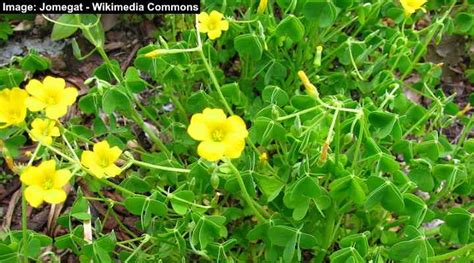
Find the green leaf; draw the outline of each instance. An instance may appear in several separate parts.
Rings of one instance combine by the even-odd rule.
[[[139,175],[134,173],[134,174],[127,176],[127,177],[120,185],[125,188],[135,193],[143,193],[148,192],[152,189],[150,184],[138,176]]]
[[[237,36],[234,40],[234,46],[241,58],[248,60],[250,59],[255,60],[257,61],[261,59],[263,52],[263,48],[258,37],[254,34],[244,34]]]
[[[356,249],[351,247],[347,247],[339,250],[330,255],[330,262],[333,263],[349,263],[347,262],[356,263],[363,263],[365,262]]]
[[[369,247],[368,238],[370,234],[370,232],[366,232],[362,233],[350,235],[349,235],[341,239],[340,244],[341,247],[353,247],[357,250],[360,255],[364,257],[367,255]]]
[[[455,234],[454,241],[464,244],[468,244],[470,237],[470,233],[472,218],[472,214],[468,211],[463,208],[455,207],[450,210],[446,216],[444,220],[448,228],[452,229]]]
[[[6,88],[10,88],[19,87],[21,83],[24,80],[25,76],[24,72],[22,70],[15,68],[3,68],[1,69],[0,70],[0,89],[4,87]]]
[[[436,140],[430,140],[422,142],[416,145],[415,148],[416,153],[423,157],[425,157],[429,158],[434,161],[436,161],[440,156],[441,152],[443,148],[440,143]]]
[[[283,188],[285,184],[285,183],[281,181],[278,177],[274,176],[266,176],[257,174],[253,174],[254,178],[256,179],[257,185],[267,199],[268,202],[270,202],[276,198]]]
[[[433,190],[434,186],[434,181],[433,176],[432,176],[430,167],[426,164],[421,162],[416,162],[411,165],[410,166],[410,172],[408,173],[408,177],[414,182],[417,184],[418,188],[422,189],[421,190],[429,192]]]
[[[309,0],[305,2],[302,10],[304,17],[310,20],[317,22],[320,27],[326,27],[330,26],[335,22],[337,15],[337,11],[335,6],[332,1],[322,0]]]
[[[128,112],[131,108],[131,102],[128,96],[121,91],[117,88],[116,87],[114,88],[110,88],[106,90],[102,98],[102,108],[105,114],[111,114],[118,109],[121,110]]]
[[[278,36],[284,36],[288,37],[294,41],[294,42],[298,42],[302,40],[305,32],[305,30],[304,26],[298,18],[293,15],[289,15],[281,21],[280,22],[277,27],[274,33]]]
[[[419,227],[423,221],[426,215],[427,209],[428,209],[426,205],[423,200],[419,197],[415,195],[408,193],[404,193],[406,194],[403,194],[405,206],[405,210],[404,213],[409,215],[410,217],[410,223],[416,227]]]
[[[125,77],[125,82],[127,87],[130,91],[134,93],[138,93],[144,90],[146,86],[146,82],[140,78],[140,76],[138,70],[134,67],[129,67],[126,72]]]
[[[81,110],[81,111],[87,114],[97,114],[98,112],[99,105],[100,102],[96,93],[90,93],[83,96],[79,99],[78,105]]]
[[[471,139],[466,140],[463,146],[464,150],[468,153],[470,154],[474,154],[474,138],[469,138]]]
[[[380,138],[384,138],[390,134],[395,124],[397,119],[397,115],[387,112],[376,111],[370,113],[368,118],[371,125],[377,129],[376,136]]]
[[[181,215],[185,215],[187,213],[189,206],[190,208],[190,203],[194,203],[194,194],[192,191],[186,190],[185,191],[181,191],[173,193],[171,199],[171,203],[174,210],[177,214]],[[182,201],[179,199],[186,200]],[[184,202],[187,201],[188,203]]]
[[[78,25],[79,25],[76,19],[76,15],[74,14],[62,14],[56,21],[59,23],[54,23],[51,35],[51,39],[54,41],[60,40],[68,37],[75,33],[78,29]],[[62,24],[73,25],[73,26],[60,25]]]
[[[22,69],[33,72],[38,71],[43,71],[47,70],[50,66],[50,60],[46,58],[35,53],[30,51],[30,53],[21,60],[20,65]]]
[[[274,140],[284,140],[286,131],[280,123],[269,118],[263,117],[258,117],[255,121],[250,131],[251,135],[250,136],[263,145],[267,144]]]
[[[466,33],[470,31],[473,28],[474,24],[474,15],[471,14],[473,13],[462,12],[458,12],[460,13],[457,13],[454,19],[454,23],[455,27],[458,32]]]
[[[266,86],[262,92],[262,100],[268,103],[275,104],[281,107],[287,105],[289,101],[289,97],[287,93],[282,89],[276,86]]]
[[[296,238],[297,234],[297,232],[292,228],[286,226],[278,225],[279,226],[274,226],[269,229],[268,234],[269,237],[272,244],[277,246],[284,247],[286,246],[289,240],[292,240]],[[294,243],[293,246],[295,245]]]

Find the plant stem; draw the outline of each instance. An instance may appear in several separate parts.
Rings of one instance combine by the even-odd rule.
[[[207,60],[203,51],[202,48],[198,52],[204,65],[210,76],[211,80],[212,81],[216,91],[221,101],[229,114],[233,115],[234,114],[230,106],[227,102],[221,90],[221,88],[216,76],[215,76],[214,72],[211,67]]]
[[[22,195],[21,208],[22,213],[21,214],[22,238],[23,248],[24,258],[24,262],[28,263],[27,250],[26,252],[27,244],[27,204],[25,196],[25,191],[26,187],[24,183],[22,183],[21,190]],[[28,163],[27,167],[31,166],[35,159],[41,147],[41,144],[38,144],[35,149]]]
[[[131,160],[132,164],[152,169],[154,169],[166,171],[181,173],[190,173],[191,170],[189,169],[179,168],[169,167],[158,165],[156,165],[140,161],[135,160]]]
[[[22,195],[22,204],[21,208],[22,214],[21,218],[22,222],[22,234],[23,252],[24,258],[23,258],[25,263],[28,263],[27,250],[27,214],[26,216],[27,210],[27,205],[25,196],[24,192],[26,188],[24,184],[22,184],[22,189],[21,187]]]
[[[234,166],[230,160],[225,160],[226,164],[228,164],[231,169],[236,177],[238,183],[241,190],[242,196],[244,200],[245,200],[247,204],[254,213],[254,214],[258,219],[261,222],[266,222],[266,220],[260,213],[256,208],[254,204],[254,201],[250,196],[247,190],[244,182],[240,173],[236,167]]]

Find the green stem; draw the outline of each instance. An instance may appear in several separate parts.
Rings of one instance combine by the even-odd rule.
[[[178,168],[156,165],[140,161],[135,160],[131,160],[132,164],[147,168],[160,170],[173,172],[182,173],[190,173],[191,170],[190,169]]]
[[[233,115],[234,114],[230,106],[227,102],[221,90],[221,88],[216,76],[215,75],[202,49],[202,47],[198,52],[205,67],[209,74],[218,95],[221,101],[229,114]]]
[[[225,160],[225,161],[229,166],[232,170],[234,174],[235,175],[241,191],[243,199],[245,200],[247,204],[253,212],[260,222],[266,222],[266,220],[260,213],[256,208],[254,204],[254,201],[250,196],[247,190],[244,182],[240,173],[236,167],[234,166],[230,160]]]
[[[454,257],[463,255],[470,252],[474,249],[474,243],[471,243],[467,245],[458,249],[444,254],[431,257],[428,258],[428,262],[439,261],[445,261],[453,258]]]
[[[24,192],[26,188],[26,185],[22,183],[21,191],[22,193],[21,212],[22,210],[21,218],[22,234],[23,252],[24,258],[24,262],[28,263],[27,249],[27,203]],[[27,167],[31,166],[35,159],[41,147],[41,144],[38,144],[35,149],[28,163]]]
[[[24,191],[26,188],[24,184],[22,184],[22,194],[23,192],[22,201],[22,206],[21,208],[22,214],[21,218],[22,222],[22,237],[23,249],[23,253],[24,257],[23,258],[25,263],[28,263],[27,248],[27,204],[25,196]]]

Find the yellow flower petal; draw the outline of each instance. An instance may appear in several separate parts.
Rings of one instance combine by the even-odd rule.
[[[49,161],[44,161],[37,167],[40,169],[41,169],[43,173],[49,175],[53,175],[56,171],[56,161],[54,160],[47,160]]]
[[[216,30],[210,30],[208,33],[208,35],[209,39],[214,40],[220,37],[222,33],[223,32],[219,29],[214,29]]]
[[[99,142],[93,145],[93,151],[99,155],[107,155],[108,152],[110,148],[110,146],[106,140]]]
[[[229,28],[229,22],[227,20],[223,20],[219,22],[219,27],[221,31],[227,31]]]
[[[233,115],[226,119],[225,128],[228,133],[229,138],[230,137],[238,138],[240,139],[248,137],[248,133],[245,122],[244,123],[243,119],[236,115]]]
[[[202,141],[206,140],[210,140],[211,138],[210,130],[208,128],[206,124],[206,120],[203,114],[199,113],[197,113],[192,116],[190,124],[187,130],[188,134],[195,140]]]
[[[24,194],[26,200],[31,206],[36,208],[40,206],[43,202],[44,198],[44,192],[42,188],[36,185],[31,185],[33,186],[29,186],[25,189]]]
[[[66,88],[63,93],[63,97],[62,97],[64,104],[68,105],[68,106],[73,104],[75,102],[78,95],[78,90],[74,88]]]
[[[50,189],[45,191],[43,196],[44,200],[45,201],[52,204],[56,204],[61,203],[65,201],[67,196],[66,195],[65,191],[61,189]]]
[[[61,169],[61,170],[56,171],[53,177],[53,187],[56,188],[60,188],[67,184],[72,176],[71,172],[70,171],[65,169]]]
[[[46,104],[38,99],[34,97],[28,97],[26,100],[26,104],[29,110],[35,112],[42,110],[46,107]]]
[[[43,85],[39,80],[33,79],[28,82],[28,83],[25,87],[26,91],[31,95],[37,98],[43,98],[46,96],[43,87]]]
[[[49,76],[48,76],[44,78],[43,82],[43,86],[46,88],[59,91],[63,90],[66,85],[66,84],[65,80],[61,78],[57,78]]]
[[[57,105],[47,106],[45,112],[47,117],[51,119],[58,119],[65,115],[67,112],[67,107],[68,106],[59,104]]]
[[[244,139],[236,138],[228,138],[224,141],[225,147],[225,156],[229,158],[238,158],[242,155],[241,154],[245,147],[245,141]]]
[[[199,144],[197,151],[198,151],[198,155],[207,160],[212,161],[216,161],[222,158],[225,152],[226,147],[223,143],[219,142],[208,141],[204,141]]]
[[[202,23],[207,23],[209,20],[209,14],[205,12],[201,12],[198,16],[198,21]]]
[[[209,18],[215,20],[220,20],[224,18],[223,14],[215,10],[214,10],[209,14]]]
[[[26,91],[19,88],[13,88],[11,89],[4,89],[0,91],[0,128],[4,128],[12,125],[16,125],[20,124],[25,121],[27,110],[26,103],[26,99],[28,95]]]
[[[198,15],[199,27],[199,32],[203,33],[207,33],[209,31],[208,26],[209,20],[209,16],[206,12],[202,12]]]
[[[114,164],[111,165],[104,169],[104,173],[105,173],[107,177],[114,177],[120,174],[122,170],[117,166]]]
[[[81,164],[87,168],[91,168],[93,167],[95,163],[96,155],[94,152],[86,150],[87,151],[83,151],[81,157]]]
[[[202,115],[203,113],[204,120],[208,126],[214,128],[212,127],[220,126],[224,125],[224,124],[226,120],[226,115],[222,109],[215,109],[207,108],[203,111]]]
[[[42,180],[42,178],[41,171],[36,167],[28,167],[21,173],[20,177],[20,181],[25,184],[28,185],[37,185],[41,184]]]

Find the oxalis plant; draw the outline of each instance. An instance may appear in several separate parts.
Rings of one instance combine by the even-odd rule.
[[[98,54],[104,61],[85,82],[89,90],[81,94],[62,79],[52,76],[35,79],[34,71],[45,71],[49,66],[48,60],[32,51],[27,57],[15,57],[10,64],[0,70],[0,134],[4,166],[21,180],[21,230],[5,230],[0,236],[0,262],[59,261],[71,252],[79,262],[447,262],[473,262],[472,185],[474,166],[473,114],[474,94],[460,104],[455,93],[446,92],[441,81],[444,65],[428,61],[426,53],[448,35],[463,35],[466,40],[466,55],[474,37],[474,2],[441,0],[362,1],[358,0],[243,1],[205,1],[200,15],[165,15],[156,42],[138,50],[132,66],[122,70],[118,61],[110,59],[104,49],[105,39],[100,15],[65,14],[54,20],[44,16],[53,25],[51,37],[54,41],[81,35],[93,45],[88,54],[82,54],[77,41],[71,40],[74,54],[79,61]],[[39,210],[51,209],[56,227],[64,230],[61,235],[53,236],[27,229],[27,205]],[[24,145],[30,146],[27,163],[16,160]],[[455,125],[461,128],[456,136],[449,136],[446,131]],[[473,78],[472,70],[465,70],[466,83]],[[81,111],[72,117],[63,118],[76,107]],[[105,227],[109,221],[115,222],[115,230]],[[98,204],[103,213],[94,212]]]

